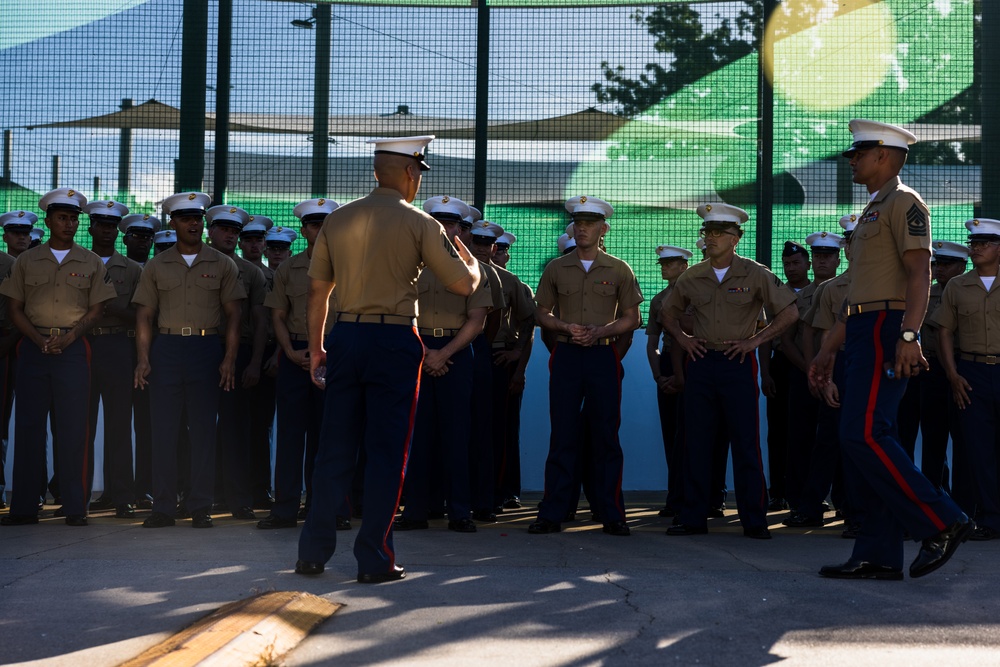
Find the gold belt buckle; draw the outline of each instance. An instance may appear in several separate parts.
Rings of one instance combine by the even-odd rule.
[[[442,328],[433,328],[432,333],[433,337],[443,337],[444,335],[444,329]]]
[[[134,330],[129,329],[126,333],[127,333],[127,337],[133,338],[136,337],[136,331]]]
[[[190,327],[183,327],[181,330],[181,336],[191,336],[192,334],[192,328]]]
[[[997,361],[997,356],[995,355],[986,355],[985,358],[985,363],[988,365],[996,365]]]
[[[59,336],[61,332],[61,328],[53,327],[49,329],[49,336]]]

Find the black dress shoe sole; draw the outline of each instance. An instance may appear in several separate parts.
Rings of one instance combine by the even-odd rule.
[[[147,518],[141,525],[145,528],[158,528],[175,526],[176,522],[175,519],[164,515],[154,515]]]
[[[284,519],[268,517],[257,522],[257,528],[263,530],[274,529],[297,528],[297,520],[293,519]]]
[[[394,570],[389,572],[376,574],[359,574],[357,578],[357,583],[370,584],[376,584],[389,582],[404,579],[406,575],[405,570],[401,566],[397,566]]]
[[[315,576],[323,573],[325,568],[324,564],[322,563],[299,560],[296,564],[294,571],[297,574],[309,576]]]
[[[621,527],[617,526],[610,526],[606,525],[602,528],[602,532],[614,536],[630,536],[631,534],[630,529],[626,526]]]
[[[772,537],[769,530],[765,528],[761,529],[744,529],[744,537],[753,539],[768,540],[772,539]]]
[[[460,533],[477,533],[477,528],[471,519],[464,519],[466,520],[449,521],[448,526],[449,530]]]
[[[88,525],[88,520],[86,516],[72,515],[66,517],[64,521],[67,526],[80,527],[84,527]]]
[[[549,523],[534,522],[528,526],[528,534],[552,534],[561,532],[561,524]]]

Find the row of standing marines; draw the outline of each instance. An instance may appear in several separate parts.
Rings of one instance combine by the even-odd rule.
[[[201,193],[180,193],[163,202],[177,243],[145,264],[134,286],[134,387],[149,390],[152,405],[152,512],[144,527],[174,525],[179,489],[195,527],[211,527],[217,446],[227,504],[236,517],[249,518],[246,416],[268,341],[266,305],[273,309],[273,337],[280,348],[275,504],[260,528],[295,527],[305,453],[307,502],[296,573],[321,574],[356,504],[365,514],[355,544],[359,582],[376,583],[405,577],[394,556],[393,531],[428,528],[428,520],[447,511],[449,529],[466,533],[517,501],[517,428],[510,403],[518,401],[535,324],[549,348],[551,433],[543,499],[529,533],[554,533],[574,517],[581,483],[606,534],[628,536],[621,486],[623,454],[619,440],[622,358],[640,321],[641,294],[631,267],[602,249],[613,208],[601,199],[577,196],[565,204],[573,220],[561,242],[572,249],[546,266],[532,304],[531,289],[494,262],[497,243],[514,238],[454,197],[436,197],[412,207],[427,166],[423,153],[432,137],[375,140],[375,191],[343,207],[319,198],[296,207],[309,248],[280,265],[269,293],[262,271],[232,252],[250,217],[238,207],[212,206]],[[703,261],[685,271],[690,252],[672,245],[657,248],[664,278],[671,283],[650,305],[648,357],[657,387],[670,480],[664,516],[675,516],[667,535],[700,535],[723,502],[725,451],[731,448],[739,517],[746,537],[769,540],[766,511],[788,507],[774,487],[785,482],[792,511],[786,525],[822,525],[825,500],[838,470],[844,473],[833,494],[857,541],[848,562],[820,569],[821,576],[901,580],[903,533],[922,543],[909,574],[920,577],[942,566],[966,538],[992,539],[998,532],[995,437],[981,432],[993,369],[987,309],[1000,246],[1000,221],[968,221],[974,271],[952,280],[971,289],[946,288],[931,323],[939,335],[936,397],[942,369],[955,399],[955,468],[965,473],[966,508],[981,520],[978,528],[947,494],[941,445],[929,480],[913,464],[913,449],[896,420],[904,394],[930,366],[919,341],[930,289],[931,242],[928,210],[917,193],[898,180],[913,135],[893,125],[855,120],[849,156],[855,182],[866,185],[872,198],[862,214],[841,219],[846,238],[822,231],[808,237],[817,280],[808,283],[808,251],[788,242],[782,257],[791,288],[764,267],[735,253],[748,214],[724,203],[701,205]],[[45,472],[44,423],[50,404],[66,523],[86,525],[88,410],[68,407],[80,387],[104,385],[88,364],[94,341],[130,331],[125,323],[101,322],[129,307],[109,258],[101,261],[95,229],[116,202],[90,204],[94,254],[72,243],[83,196],[59,189],[42,198],[51,241],[14,262],[0,292],[8,298],[10,323],[24,335],[16,357],[15,492],[5,524],[35,523]],[[787,406],[774,412],[801,441],[771,459],[790,464],[766,489],[758,439],[758,374],[771,401],[779,406],[778,378],[787,379]],[[936,264],[964,262],[965,247],[936,241]],[[187,481],[178,489],[178,453],[189,460]],[[843,243],[852,269],[834,278]],[[130,517],[127,491],[109,501]],[[300,409],[282,423],[282,397]],[[201,242],[206,216],[212,248]]]

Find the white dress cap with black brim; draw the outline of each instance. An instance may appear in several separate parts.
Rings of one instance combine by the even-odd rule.
[[[88,201],[86,197],[81,193],[74,189],[68,188],[59,188],[50,191],[41,197],[39,201],[39,208],[43,211],[47,212],[50,208],[70,210],[78,213],[82,212]]]
[[[124,218],[129,213],[129,209],[125,204],[111,200],[99,200],[88,203],[84,208],[84,212],[86,212],[92,221],[96,218],[117,222]]]
[[[261,215],[249,215],[248,221],[243,227],[240,234],[241,238],[246,237],[251,237],[256,236],[263,237],[270,228],[274,225],[273,221],[270,217]]]
[[[143,229],[155,234],[160,228],[160,221],[157,217],[147,214],[136,213],[124,216],[117,226],[122,233],[127,233],[131,230],[136,230]]]
[[[418,162],[422,171],[431,170],[426,161],[426,149],[428,144],[435,139],[435,135],[422,135],[420,136],[385,138],[375,138],[366,140],[366,143],[375,145],[374,154],[389,154],[400,155],[412,158]]]
[[[939,240],[934,240],[931,249],[935,261],[948,263],[949,262],[963,262],[967,261],[970,255],[969,248],[962,244],[949,241]]]
[[[741,208],[720,202],[704,204],[697,208],[697,213],[703,220],[706,225],[710,223],[727,224],[734,225],[739,228],[749,220],[749,214]]]
[[[471,208],[467,203],[460,199],[447,195],[443,196],[438,196],[427,199],[423,204],[423,210],[437,219],[454,222],[466,222],[471,220]]]
[[[205,213],[207,222],[209,227],[217,225],[226,226],[242,230],[245,225],[249,222],[249,215],[246,211],[239,207],[227,205],[218,205],[210,208]]]
[[[969,219],[964,223],[969,233],[968,241],[975,241],[980,240],[987,241],[995,241],[1000,240],[1000,220],[984,218]]]
[[[841,235],[830,232],[823,231],[810,234],[806,237],[806,244],[811,248],[814,253],[836,253],[844,246],[844,239]]]
[[[288,247],[298,238],[298,233],[294,230],[287,227],[275,226],[266,231],[265,242],[267,246]]]
[[[153,241],[155,245],[167,243],[173,243],[177,242],[176,233],[173,229],[166,229],[155,232]]]
[[[565,202],[564,206],[574,219],[581,218],[579,219],[598,217],[606,221],[608,218],[612,217],[614,210],[613,206],[604,200],[594,197],[584,195],[570,198]]]
[[[293,214],[303,222],[311,222],[314,220],[318,220],[322,221],[328,214],[339,208],[338,202],[328,198],[314,198],[300,202],[294,207]]]
[[[849,129],[853,137],[853,143],[842,155],[849,158],[857,151],[877,147],[889,147],[908,151],[909,146],[916,143],[917,139],[915,135],[901,127],[886,123],[862,119],[854,119],[849,122]]]
[[[502,227],[494,223],[485,220],[481,220],[474,223],[471,231],[472,235],[490,237],[494,239],[498,239],[505,233]]]
[[[166,198],[162,203],[162,208],[163,212],[171,217],[186,217],[190,216],[203,217],[211,203],[211,197],[205,193],[199,192],[184,192],[172,195]]]
[[[33,227],[30,232],[31,241],[41,241],[45,236],[45,230],[37,227]]]
[[[503,245],[508,247],[517,241],[517,237],[513,234],[505,231],[497,240],[497,245]]]
[[[664,244],[657,247],[657,251],[658,259],[680,259],[689,260],[693,255],[692,251],[676,246],[668,245]]]
[[[469,208],[470,213],[468,218],[466,218],[466,221],[474,224],[475,223],[483,219],[483,213],[479,209],[475,207],[470,205]]]
[[[38,216],[30,211],[18,210],[13,210],[0,215],[0,227],[13,229],[22,228],[26,230],[32,228],[38,220]]]

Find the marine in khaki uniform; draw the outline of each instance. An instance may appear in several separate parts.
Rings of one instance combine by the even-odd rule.
[[[971,471],[977,508],[976,527],[970,539],[984,541],[1000,538],[1000,478],[998,474],[998,452],[1000,448],[1000,431],[997,426],[998,407],[1000,403],[1000,366],[996,363],[1000,355],[1000,285],[996,284],[1000,268],[1000,220],[980,218],[965,222],[969,235],[969,248],[974,270],[949,280],[943,292],[940,305],[933,315],[933,323],[938,327],[940,360],[952,389],[954,401],[958,406],[964,451],[956,451],[956,458]]]
[[[530,355],[535,323],[535,309],[532,290],[516,276],[495,260],[499,257],[504,264],[509,257],[510,244],[517,240],[515,236],[502,230],[501,226],[487,223],[492,234],[475,235],[472,250],[481,261],[488,261],[498,274],[506,305],[501,312],[499,329],[491,342],[492,360],[492,412],[494,468],[494,511],[501,512],[506,505],[511,509],[519,507],[520,481],[519,431],[520,425],[520,406],[524,385],[524,373]],[[487,250],[491,256],[485,260]],[[492,236],[493,242],[487,243]]]
[[[246,294],[239,279],[239,270],[233,260],[203,243],[205,207],[211,202],[207,194],[194,192],[173,194],[162,203],[177,240],[174,246],[157,254],[146,265],[132,301],[137,305],[137,363],[134,380],[136,388],[148,387],[153,410],[153,512],[142,524],[149,529],[174,525],[177,506],[178,472],[177,442],[182,428],[186,427],[190,442],[190,492],[186,498],[186,509],[191,515],[193,528],[212,528],[211,509],[214,497],[217,429],[220,391],[232,391],[237,381],[235,367],[240,338],[240,312]],[[158,323],[158,334],[153,338],[153,323]]]
[[[39,487],[46,474],[46,422],[51,418],[54,441],[58,441],[60,451],[55,463],[67,526],[86,526],[89,496],[87,401],[81,400],[90,390],[90,347],[86,335],[100,316],[105,302],[116,296],[101,258],[73,242],[86,197],[72,189],[56,189],[43,196],[39,203],[51,234],[49,242],[20,254],[0,288],[0,294],[7,297],[8,316],[24,337],[19,344],[16,377],[15,449],[13,477],[14,487],[10,514],[2,518],[2,526],[37,523]]]
[[[92,478],[99,408],[103,404],[103,460],[104,493],[90,505],[91,510],[114,509],[116,518],[133,518],[135,497],[132,448],[132,430],[133,418],[132,401],[135,358],[135,308],[131,302],[143,268],[116,251],[115,246],[120,226],[129,209],[123,204],[112,200],[101,200],[88,203],[85,209],[89,216],[89,233],[92,238],[91,249],[103,262],[117,297],[105,303],[102,314],[88,333],[91,350],[92,367],[90,401],[90,438],[88,450]]]
[[[251,464],[260,459],[249,445],[252,437],[251,422],[245,411],[251,400],[251,392],[259,383],[268,333],[268,314],[263,304],[268,289],[264,275],[256,265],[238,256],[235,252],[240,232],[249,221],[249,214],[238,206],[218,205],[206,210],[206,220],[211,247],[233,260],[239,272],[239,279],[247,296],[241,307],[240,324],[240,341],[235,370],[237,381],[233,389],[220,394],[219,405],[216,481],[216,495],[223,495],[227,508],[235,519],[256,519],[252,507]]]
[[[271,311],[276,340],[281,352],[276,383],[277,417],[277,433],[275,457],[275,498],[270,514],[256,525],[261,529],[292,528],[296,526],[304,480],[306,494],[305,515],[312,506],[312,476],[322,423],[324,393],[312,381],[309,370],[307,311],[308,271],[316,240],[325,217],[340,205],[335,201],[327,198],[315,198],[299,203],[293,212],[302,222],[302,234],[307,243],[306,249],[283,262],[274,273],[273,289],[266,295],[265,304]],[[341,510],[339,528],[350,528],[348,514]],[[331,293],[327,312],[336,313],[336,297]],[[323,333],[328,335],[336,318],[328,317]],[[283,230],[274,227],[279,235]]]
[[[482,280],[476,291],[467,297],[449,291],[434,273],[425,269],[418,278],[418,329],[425,348],[424,371],[426,375],[422,382],[404,491],[406,502],[401,518],[395,522],[395,530],[426,529],[433,501],[439,506],[438,498],[443,497],[448,506],[448,529],[470,534],[478,529],[472,519],[472,479],[473,461],[489,444],[472,437],[473,413],[474,353],[470,343],[482,334],[487,315],[494,302],[489,285]],[[456,198],[447,196],[429,199],[424,209],[441,224],[446,235],[451,238],[460,236],[460,226],[469,214],[468,204]]]
[[[2,214],[3,239],[7,247],[7,253],[14,259],[29,248],[32,239],[31,232],[39,217],[30,211],[15,210]]]
[[[545,467],[545,493],[537,518],[527,529],[536,534],[560,532],[562,521],[575,510],[580,481],[577,472],[585,420],[594,464],[594,493],[590,503],[601,518],[604,532],[618,537],[631,534],[625,520],[621,484],[623,457],[619,436],[622,368],[615,338],[630,335],[640,324],[639,306],[643,298],[631,267],[600,249],[600,243],[610,227],[606,220],[614,213],[611,204],[594,197],[582,196],[569,199],[565,205],[573,219],[576,251],[550,261],[543,272],[536,295],[536,319],[541,326],[557,335],[549,364],[551,432],[549,452]]]
[[[264,275],[269,289],[272,284],[275,269],[266,265],[263,260],[265,248],[265,239],[267,232],[274,226],[273,221],[270,217],[257,214],[249,215],[247,222],[239,233],[239,248],[243,258],[258,267]]]
[[[160,221],[155,215],[135,213],[123,217],[118,226],[123,235],[123,244],[126,246],[126,257],[142,266],[148,261],[154,241],[154,237],[160,228]]]
[[[449,240],[438,222],[412,205],[427,166],[423,153],[432,136],[371,140],[376,144],[374,170],[379,186],[365,197],[330,212],[318,236],[308,273],[311,278],[307,311],[310,371],[316,384],[325,387],[325,410],[314,474],[314,502],[300,535],[297,574],[320,575],[337,545],[336,515],[350,489],[360,450],[366,453],[364,476],[364,519],[354,544],[359,583],[379,583],[403,578],[406,570],[395,562],[392,522],[398,508],[425,350],[415,329],[418,272],[422,264],[450,291],[468,297],[480,283],[477,265],[462,242]],[[336,288],[338,314],[328,312],[330,294]],[[324,342],[323,331],[329,317],[337,321]]]
[[[20,337],[20,333],[11,323],[8,315],[6,298],[0,295],[0,428],[2,432],[0,439],[0,509],[6,509],[5,464],[7,455],[9,426],[13,402],[15,346]],[[4,231],[4,237],[7,238],[8,228],[12,231],[18,228],[23,229],[25,236],[37,219],[36,215],[27,211],[17,210],[0,215],[0,226]],[[8,277],[15,258],[7,253],[0,253],[0,283]]]
[[[683,388],[686,423],[700,426],[685,429],[685,475],[684,504],[667,535],[693,535],[707,532],[706,518],[711,506],[712,452],[720,422],[727,428],[733,458],[734,478],[740,520],[746,537],[769,540],[766,512],[768,498],[761,461],[757,409],[758,389],[756,348],[777,336],[797,319],[794,293],[764,266],[736,254],[736,247],[743,233],[741,225],[749,219],[745,210],[722,203],[701,205],[697,212],[702,219],[707,259],[682,273],[664,306],[664,326],[687,356],[685,367],[675,369],[675,382]],[[691,306],[693,321],[692,336],[684,331],[679,320]],[[758,319],[762,309],[774,314],[770,323],[759,328]]]
[[[656,387],[657,403],[666,464],[668,469],[667,492],[665,504],[658,514],[662,517],[674,517],[683,503],[683,486],[682,445],[683,433],[680,429],[683,417],[679,393],[673,384],[674,365],[671,353],[672,338],[664,332],[660,317],[663,305],[669,295],[676,280],[688,267],[688,262],[694,253],[678,246],[661,245],[656,248],[661,277],[668,285],[651,299],[646,327],[647,342],[646,351],[649,364]]]
[[[843,155],[849,158],[855,182],[865,185],[871,197],[851,237],[852,261],[845,322],[835,325],[810,368],[810,383],[822,390],[830,381],[838,348],[845,342],[845,374],[841,413],[841,443],[848,489],[864,513],[851,557],[845,563],[821,567],[819,575],[833,578],[902,580],[903,531],[923,543],[909,570],[911,577],[921,577],[941,567],[973,530],[973,523],[942,490],[930,482],[915,466],[895,435],[898,407],[906,386],[905,380],[929,367],[920,349],[919,330],[926,312],[930,282],[930,213],[917,192],[901,183],[899,175],[915,137],[905,129],[879,122],[855,119],[848,124],[855,142]]]

